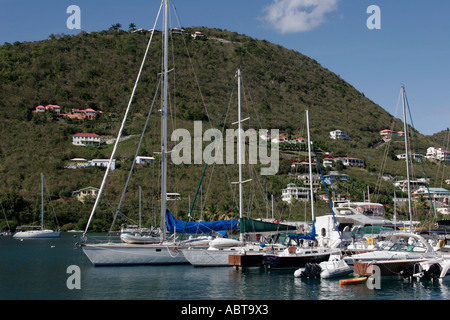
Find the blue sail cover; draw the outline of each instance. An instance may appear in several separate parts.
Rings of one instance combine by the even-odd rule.
[[[172,214],[167,210],[166,213],[166,224],[168,232],[187,233],[202,233],[209,234],[213,232],[225,231],[232,230],[239,230],[239,219],[235,219],[214,221],[188,222],[180,220],[174,218]]]
[[[297,240],[297,239],[312,240],[314,241],[315,239],[315,225],[313,221],[312,224],[312,229],[310,234],[308,235],[288,234],[289,238]]]

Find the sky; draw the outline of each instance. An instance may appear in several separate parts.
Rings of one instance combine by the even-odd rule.
[[[401,86],[405,87],[414,126],[422,134],[431,135],[450,127],[450,100],[447,96],[450,91],[450,1],[446,0],[238,0],[172,0],[172,5],[176,10],[177,18],[172,12],[171,27],[184,27],[201,26],[223,29],[274,43],[301,53],[315,60],[324,67],[335,73],[395,117],[402,119],[402,110],[399,101]],[[48,39],[50,34],[76,34],[83,30],[87,32],[105,30],[119,22],[126,31],[131,22],[139,28],[152,29],[161,0],[135,0],[131,1],[107,0],[0,0],[0,44]],[[74,11],[66,12],[70,5],[76,5],[80,10],[80,29],[68,29],[67,20],[72,21]]]

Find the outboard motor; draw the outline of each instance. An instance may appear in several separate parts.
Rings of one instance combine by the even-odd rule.
[[[300,276],[304,278],[319,278],[322,270],[320,266],[321,265],[319,265],[315,263],[307,263],[305,264],[305,268],[302,272]]]
[[[439,263],[435,263],[431,265],[428,270],[424,271],[423,279],[430,279],[435,280],[439,278],[442,271],[442,268]]]
[[[422,272],[422,268],[420,264],[418,263],[414,263],[407,268],[401,271],[400,274],[403,278],[410,278],[414,276],[414,275]]]

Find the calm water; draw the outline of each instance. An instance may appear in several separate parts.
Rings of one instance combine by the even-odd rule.
[[[267,272],[262,268],[250,268],[243,271],[237,271],[231,268],[195,268],[191,265],[171,266],[93,267],[82,251],[73,246],[77,240],[72,233],[62,233],[60,239],[31,239],[22,241],[11,237],[0,237],[1,260],[0,265],[0,300],[95,300],[214,300],[448,300],[450,296],[450,283],[441,283],[409,281],[390,277],[381,281],[381,289],[369,290],[365,284],[340,288],[338,280],[302,279],[293,278],[293,270]],[[71,265],[78,265],[81,271],[81,288],[69,290],[66,283],[71,274],[67,273],[67,268]]]

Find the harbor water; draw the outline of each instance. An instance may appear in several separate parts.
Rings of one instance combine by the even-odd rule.
[[[100,267],[94,267],[81,250],[75,246],[79,235],[72,233],[61,233],[61,237],[56,239],[27,239],[21,240],[9,237],[0,237],[0,300],[7,300],[203,300],[233,300],[237,301],[250,300],[256,301],[271,300],[285,301],[307,300],[434,300],[444,301],[450,299],[450,283],[405,280],[397,277],[382,278],[379,289],[371,289],[365,284],[341,287],[338,279],[302,279],[293,277],[294,270],[274,270],[268,271],[258,267],[236,270],[230,267],[210,268],[197,268],[190,265],[166,266]]]

